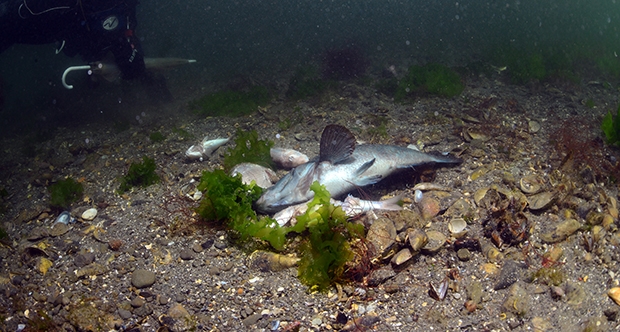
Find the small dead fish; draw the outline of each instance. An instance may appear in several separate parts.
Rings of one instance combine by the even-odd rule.
[[[206,137],[202,141],[200,145],[192,145],[185,153],[186,157],[192,160],[199,160],[201,161],[211,156],[215,150],[216,150],[221,146],[227,143],[231,138],[221,138],[210,140]]]
[[[377,201],[363,200],[350,195],[348,195],[345,199],[340,205],[343,210],[348,217],[355,217],[369,211],[378,210],[397,211],[402,210],[402,206],[398,204],[401,202],[402,198],[401,196],[396,196],[392,198],[385,200],[381,201]]]
[[[286,169],[290,169],[296,167],[309,161],[308,156],[298,151],[292,149],[276,148],[270,148],[270,154],[272,159],[276,164],[279,167]]]
[[[270,169],[257,164],[249,163],[242,163],[232,167],[234,168],[230,171],[230,175],[233,176],[240,174],[242,178],[242,182],[247,185],[251,184],[253,180],[259,187],[263,188],[267,188],[273,185],[273,182],[277,181],[277,176],[275,172]]]
[[[335,206],[340,206],[348,218],[353,218],[370,211],[379,210],[395,211],[402,210],[402,208],[399,204],[402,197],[398,196],[382,201],[376,201],[364,200],[348,195],[343,202],[341,201],[330,199],[330,203]],[[295,218],[307,212],[308,208],[308,203],[302,203],[300,204],[292,205],[276,213],[273,217],[281,227],[291,222],[293,223]]]

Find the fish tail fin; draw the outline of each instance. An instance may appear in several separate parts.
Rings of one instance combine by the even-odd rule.
[[[402,204],[402,200],[403,196],[402,195],[398,195],[389,199],[381,201],[379,201],[380,205],[381,205],[380,209],[382,210],[395,211],[399,211],[403,209]]]

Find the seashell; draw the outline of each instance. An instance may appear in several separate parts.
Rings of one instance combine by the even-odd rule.
[[[437,231],[432,230],[427,232],[426,233],[428,237],[428,243],[421,249],[425,252],[430,253],[434,253],[440,250],[446,242],[447,241],[447,237],[443,234],[442,233]]]
[[[564,240],[571,235],[581,228],[581,224],[575,219],[570,218],[566,220],[555,226],[555,229],[551,230],[552,231],[546,233],[540,234],[540,238],[547,243],[556,243]]]
[[[460,238],[467,233],[466,227],[467,229],[467,222],[462,218],[454,218],[450,220],[448,224],[448,228],[452,236],[456,238]]]
[[[30,241],[36,241],[44,238],[48,236],[49,236],[49,232],[47,228],[41,227],[36,227],[28,234],[27,239]]]
[[[482,141],[486,141],[490,139],[490,136],[483,134],[485,133],[479,132],[471,128],[467,128],[465,132],[468,137],[472,140]]]
[[[424,231],[420,229],[416,229],[409,232],[407,235],[409,243],[413,251],[417,252],[421,250],[428,242],[428,235]]]
[[[67,211],[62,211],[64,212],[60,213],[58,217],[56,218],[55,223],[61,223],[65,224],[74,223],[75,221],[75,219],[71,217],[70,213]]]
[[[528,121],[528,129],[530,133],[536,133],[541,130],[541,126],[539,122],[533,120],[529,120],[531,121]]]
[[[82,219],[88,221],[94,220],[97,215],[98,212],[96,208],[90,208],[83,212],[81,216]]]
[[[254,181],[256,185],[264,189],[272,186],[274,181],[277,177],[276,173],[270,169],[257,164],[249,163],[242,163],[233,167],[233,168],[230,172],[231,176],[241,175],[242,181],[245,184],[249,185]]]
[[[432,183],[428,182],[423,182],[416,184],[413,189],[414,190],[427,191],[445,191],[449,192],[453,190],[452,189],[447,187]]]
[[[248,257],[247,262],[248,267],[257,269],[264,272],[274,272],[283,270],[292,267],[296,266],[300,259],[293,256],[289,256],[261,250],[256,250]]]
[[[609,289],[607,293],[607,294],[616,304],[620,305],[620,287],[614,287],[610,289]]]
[[[55,223],[52,227],[49,233],[50,236],[55,237],[60,236],[65,234],[69,231],[71,227],[68,225],[64,223]]]
[[[556,193],[550,192],[543,192],[531,196],[527,199],[530,210],[540,210],[545,209],[549,207],[554,204],[557,197]]]
[[[395,267],[399,267],[410,260],[413,256],[414,255],[410,252],[412,251],[407,248],[404,248],[401,250],[393,256],[391,260],[391,264]]]
[[[534,194],[540,191],[542,187],[541,185],[542,181],[537,175],[532,174],[521,178],[519,182],[520,188],[525,194]]]
[[[185,153],[186,157],[192,160],[202,160],[204,153],[204,148],[200,145],[191,145]]]
[[[418,204],[420,208],[421,213],[424,220],[430,220],[437,215],[440,211],[440,204],[438,200],[432,197],[425,195]]]
[[[306,163],[309,161],[308,156],[298,151],[292,149],[276,148],[271,148],[270,153],[272,160],[280,167],[286,169],[290,169]]]
[[[208,157],[212,155],[219,147],[227,143],[230,139],[231,138],[221,138],[210,140],[209,141],[207,137],[205,137],[202,142],[202,146],[204,150],[203,155],[203,156]]]
[[[420,203],[423,198],[423,192],[421,190],[417,189],[416,189],[414,193],[414,202],[416,203]]]

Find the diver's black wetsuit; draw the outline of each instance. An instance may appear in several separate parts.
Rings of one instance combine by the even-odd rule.
[[[86,62],[100,61],[110,52],[114,55],[115,61],[120,70],[124,79],[131,79],[139,77],[145,72],[144,59],[138,38],[134,34],[134,30],[137,25],[135,11],[139,0],[0,0],[0,53],[15,43],[30,44],[43,44],[56,42],[65,54],[72,56],[80,54]]]

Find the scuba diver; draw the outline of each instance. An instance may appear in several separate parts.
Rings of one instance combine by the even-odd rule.
[[[0,0],[0,30],[3,34],[0,38],[0,53],[15,43],[28,44],[38,44],[57,43],[56,53],[62,52],[71,57],[80,54],[85,61],[90,63],[102,60],[111,53],[123,79],[145,78],[145,65],[140,42],[134,32],[137,24],[136,17],[136,8],[139,0]]]

